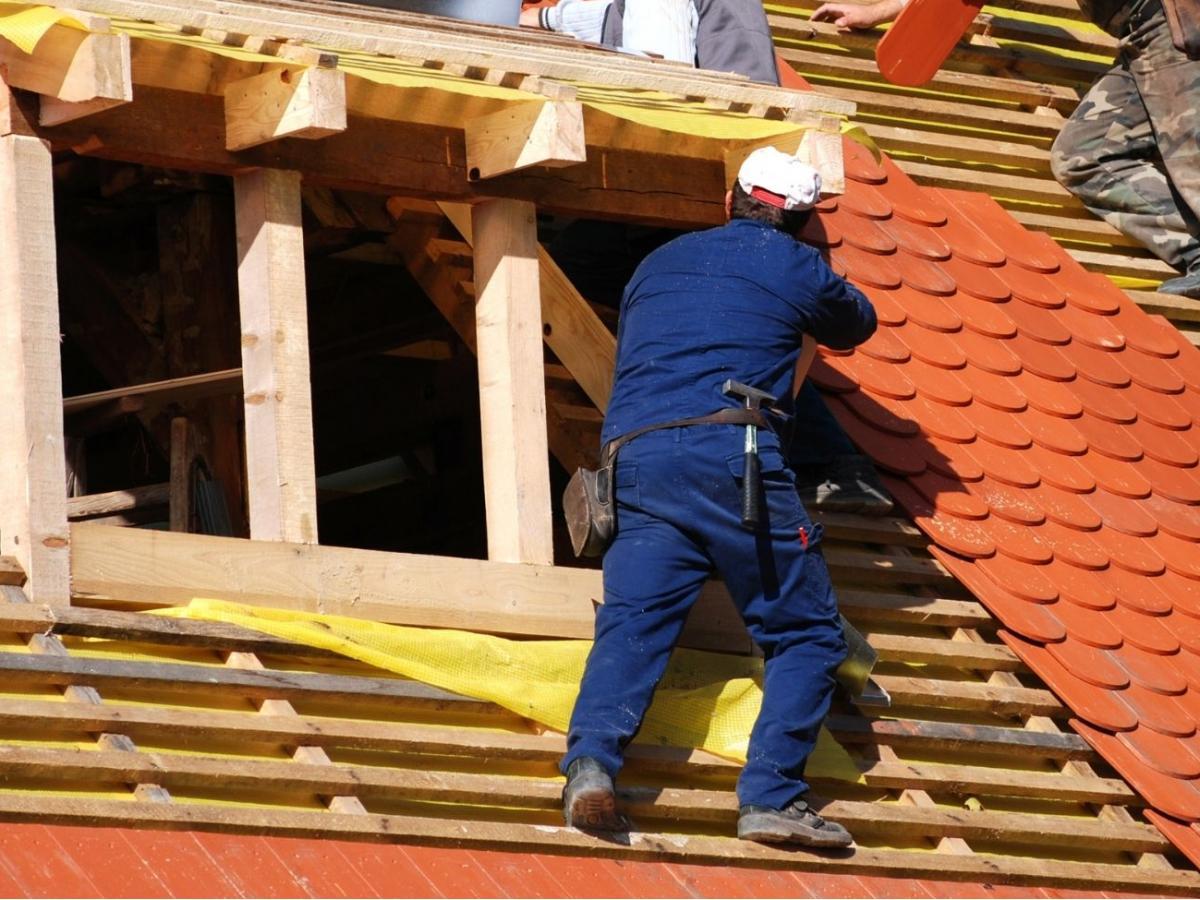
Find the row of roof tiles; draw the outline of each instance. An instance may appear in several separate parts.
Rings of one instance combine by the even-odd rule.
[[[1005,642],[1076,712],[1080,733],[1163,814],[1177,820],[1167,833],[1200,835],[1187,824],[1200,820],[1200,377],[1200,353],[1166,321],[1148,316],[1104,278],[1087,272],[1047,236],[1026,231],[986,195],[919,188],[893,164],[846,140],[846,194],[824,202],[804,236],[827,250],[832,266],[864,290],[875,304],[881,325],[873,339],[851,353],[824,350],[811,375],[852,438],[876,461],[897,501],[936,544],[935,554],[1006,626]],[[1179,843],[1200,864],[1200,840]]]

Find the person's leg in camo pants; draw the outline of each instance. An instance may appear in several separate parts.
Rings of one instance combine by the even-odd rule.
[[[1159,8],[1123,39],[1117,65],[1095,83],[1064,126],[1052,148],[1052,169],[1059,182],[1082,200],[1089,209],[1127,235],[1135,238],[1176,269],[1196,275],[1196,296],[1200,296],[1200,61],[1193,61],[1174,48],[1164,14]]]

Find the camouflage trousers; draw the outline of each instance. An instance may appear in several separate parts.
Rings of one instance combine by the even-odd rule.
[[[1156,3],[1153,11],[1122,40],[1117,64],[1093,85],[1064,126],[1053,145],[1051,165],[1056,179],[1095,213],[1181,271],[1200,266],[1200,64],[1174,48],[1164,14]]]

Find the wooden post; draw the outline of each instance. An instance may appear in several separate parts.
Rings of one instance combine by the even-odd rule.
[[[67,605],[70,600],[65,454],[63,426],[59,320],[51,156],[47,145],[35,138],[10,133],[0,138],[0,325],[0,370],[6,399],[0,405],[0,554],[13,556],[22,564],[28,577],[27,592],[34,603]]]
[[[495,200],[474,206],[472,221],[477,298],[476,327],[480,393],[484,481],[489,557],[496,561],[550,564],[553,558],[545,389],[539,285],[538,246],[534,205],[525,201]]]
[[[250,538],[305,543],[317,543],[316,494],[303,237],[299,172],[262,169],[235,176],[239,295],[241,312]]]

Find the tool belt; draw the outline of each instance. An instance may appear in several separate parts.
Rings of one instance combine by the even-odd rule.
[[[1200,0],[1162,0],[1162,5],[1170,30],[1174,46],[1193,60],[1200,59]]]
[[[705,416],[687,418],[638,428],[616,438],[603,446],[597,470],[579,467],[572,476],[563,494],[563,508],[575,556],[594,557],[602,555],[612,540],[616,526],[614,475],[617,454],[620,448],[635,438],[652,431],[703,424],[755,425],[759,427],[771,427],[764,414],[757,410],[727,408]]]

